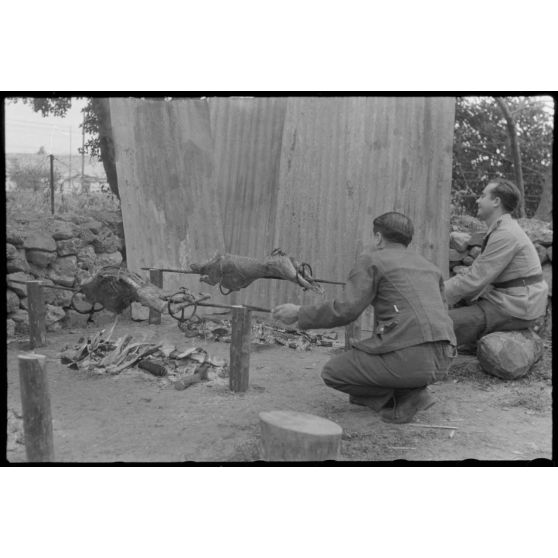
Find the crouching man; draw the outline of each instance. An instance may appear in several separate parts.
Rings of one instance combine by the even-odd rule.
[[[449,311],[453,322],[458,345],[471,350],[479,338],[491,332],[499,331],[529,329],[546,311],[548,286],[543,279],[541,264],[536,249],[528,237],[511,215],[519,203],[520,193],[515,184],[503,179],[496,179],[487,184],[477,202],[479,219],[484,220],[488,226],[481,253],[464,274],[456,275],[445,282],[447,301],[451,306],[463,300],[468,304]]]
[[[352,349],[330,360],[323,369],[322,378],[328,386],[348,394],[350,403],[366,406],[380,413],[383,421],[399,423],[410,422],[418,411],[429,408],[435,401],[426,389],[427,385],[445,377],[455,351],[455,338],[445,302],[442,274],[438,268],[421,256],[406,249],[412,239],[414,230],[411,220],[401,213],[391,212],[376,218],[373,223],[375,249],[369,248],[364,250],[348,277],[343,296],[320,304],[301,306],[285,303],[274,308],[272,317],[288,325],[297,322],[300,329],[329,328],[347,325],[352,322],[371,304],[374,308],[375,332],[370,338],[354,343]]]

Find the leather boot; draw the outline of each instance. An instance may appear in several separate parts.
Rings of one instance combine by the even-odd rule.
[[[349,400],[350,404],[365,406],[377,412],[389,405],[393,400],[393,394],[382,395],[384,396],[374,397],[370,397],[356,396],[350,395]]]
[[[432,395],[428,392],[426,388],[411,389],[402,395],[395,395],[395,404],[393,408],[389,409],[383,409],[381,412],[381,417],[384,422],[395,423],[399,424],[411,422],[417,412],[428,409],[436,402]]]

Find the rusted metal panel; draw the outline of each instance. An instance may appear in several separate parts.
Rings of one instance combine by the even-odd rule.
[[[347,97],[343,98],[220,98],[166,102],[112,99],[111,107],[127,243],[128,257],[132,270],[144,264],[182,267],[204,254],[225,250],[245,256],[263,257],[277,246],[313,266],[315,276],[344,281],[360,247],[372,239],[372,219],[387,211],[402,211],[414,220],[416,233],[412,246],[447,272],[450,185],[454,114],[454,98],[392,98]],[[319,299],[289,283],[262,279],[228,300],[268,306],[287,301],[309,303]],[[342,287],[327,286],[328,296],[336,296]],[[219,300],[218,290],[207,287]],[[195,279],[187,284],[201,286]]]
[[[126,241],[127,264],[130,270],[140,273],[143,266],[186,268],[193,261],[204,260],[225,249],[220,205],[214,183],[214,148],[208,104],[206,100],[181,100],[172,102],[115,98],[110,100],[111,122]],[[200,285],[196,276],[191,277],[165,274],[165,286],[184,285],[199,289]]]

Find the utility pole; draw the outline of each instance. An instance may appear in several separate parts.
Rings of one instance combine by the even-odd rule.
[[[51,153],[51,155],[49,155],[50,159],[50,179],[51,201],[51,214],[54,215],[54,168],[53,160],[54,162],[54,157]]]
[[[83,115],[82,130],[82,143],[81,164],[81,186],[83,190],[84,178],[84,149],[85,127],[84,128],[85,121],[85,114]]]
[[[69,181],[70,189],[71,193],[73,191],[72,184],[72,131],[70,126],[69,130],[70,136],[70,145],[69,166]]]

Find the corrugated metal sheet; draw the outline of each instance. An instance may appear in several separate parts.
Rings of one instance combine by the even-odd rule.
[[[167,102],[111,99],[111,112],[130,269],[136,269],[142,265],[184,266],[208,252],[226,251],[261,258],[277,247],[312,265],[316,276],[344,280],[362,244],[372,240],[372,219],[385,211],[401,210],[414,220],[416,231],[412,246],[446,271],[454,107],[454,98],[221,98]],[[262,279],[239,293],[233,300],[267,306],[286,301],[311,302],[317,298],[288,283]],[[328,294],[334,296],[341,287],[327,287]],[[183,277],[167,276],[171,280],[185,284]],[[222,299],[214,288],[215,300]],[[196,280],[186,283],[198,287]]]

